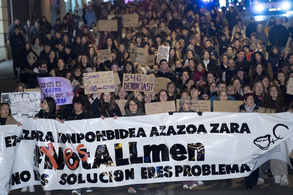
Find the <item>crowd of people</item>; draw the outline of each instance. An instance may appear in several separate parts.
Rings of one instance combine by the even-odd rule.
[[[28,20],[24,26],[19,19],[15,19],[14,23],[10,25],[7,40],[11,47],[15,77],[20,79],[20,83],[16,90],[21,91],[25,88],[34,88],[38,87],[37,77],[63,77],[71,81],[75,96],[71,105],[56,106],[51,98],[45,98],[40,113],[35,117],[44,118],[52,118],[60,121],[93,118],[119,117],[123,115],[114,100],[128,100],[125,108],[126,116],[137,116],[145,113],[144,103],[161,102],[180,99],[180,112],[192,112],[191,105],[193,100],[214,100],[227,101],[240,100],[244,102],[240,108],[240,112],[259,112],[260,107],[275,113],[292,110],[293,96],[286,93],[289,78],[293,78],[293,53],[291,49],[293,28],[286,17],[278,18],[271,17],[266,26],[256,23],[252,16],[248,25],[244,25],[244,21],[239,16],[235,8],[231,7],[219,10],[217,6],[200,7],[198,3],[190,0],[176,0],[172,2],[161,0],[157,1],[152,0],[140,2],[130,3],[117,6],[93,1],[80,7],[79,4],[62,18],[58,18],[52,24],[48,22],[45,16],[32,22]],[[99,71],[112,71],[118,74],[122,82],[124,73],[149,75],[153,74],[157,77],[164,77],[170,79],[165,91],[161,90],[158,94],[125,91],[121,86],[117,86],[114,93],[101,93],[90,95],[84,95],[83,73]],[[260,167],[256,172],[246,179],[246,186],[249,191],[255,183],[263,185],[263,172],[271,169],[276,183],[283,185],[288,185],[287,168],[282,161],[273,161],[272,166],[264,170]],[[170,46],[169,59],[155,60],[154,66],[146,66],[130,60],[130,49],[137,47],[147,49],[148,55],[157,55],[159,46]],[[99,31],[96,22],[102,19],[113,20],[118,20],[118,32]],[[139,14],[138,27],[124,28],[122,14]],[[111,53],[112,59],[105,61],[98,61],[97,50],[108,49]],[[202,181],[184,182],[183,189],[194,189]],[[144,190],[146,185],[129,187],[129,193],[136,193],[138,189]],[[81,194],[79,189],[73,193]]]

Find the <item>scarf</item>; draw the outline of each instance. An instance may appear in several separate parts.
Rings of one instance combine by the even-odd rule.
[[[249,113],[253,112],[254,108],[255,108],[256,104],[255,104],[250,108],[245,104],[244,106],[245,110]]]

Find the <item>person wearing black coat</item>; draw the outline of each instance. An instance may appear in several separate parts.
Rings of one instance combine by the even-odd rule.
[[[93,114],[95,117],[104,119],[108,117],[112,117],[115,119],[119,116],[123,116],[119,107],[116,103],[115,101],[114,94],[109,92],[104,92],[103,94],[99,95],[98,96],[90,106],[90,110]]]
[[[229,59],[228,62],[228,67],[226,71],[226,83],[227,85],[231,84],[232,77],[233,79],[236,75],[237,77],[237,71],[236,67],[235,62],[233,59]]]
[[[42,51],[41,52],[39,56],[40,61],[41,60],[44,60],[48,62],[50,58],[49,57],[51,49],[51,46],[46,44],[45,46],[44,44],[44,50]]]
[[[94,118],[94,117],[92,113],[87,111],[85,107],[85,102],[83,98],[81,97],[74,97],[72,102],[74,107],[72,111],[69,116],[66,117],[66,120],[70,121],[71,120],[80,120]],[[72,193],[73,195],[75,191],[76,192],[80,193],[81,191],[81,189],[76,189],[72,191]],[[91,188],[87,188],[87,190],[91,190]]]
[[[240,105],[239,110],[239,112],[244,113],[257,113],[259,112],[259,108],[254,102],[254,96],[252,93],[248,93],[243,96],[243,100],[244,104]],[[250,191],[252,189],[253,185],[256,185],[258,181],[259,173],[259,168],[258,168],[252,172],[249,176],[245,177],[245,179],[246,189]]]
[[[283,25],[282,26],[281,21],[280,19],[276,19],[276,24],[270,29],[268,38],[272,45],[278,47],[280,52],[285,48],[288,38],[288,32],[287,28]]]
[[[18,70],[22,62],[22,60],[19,56],[23,55],[22,54],[25,50],[25,45],[26,43],[25,38],[20,32],[20,30],[18,26],[15,26],[14,30],[14,34],[11,36],[10,40],[11,50],[13,61],[13,68],[15,77],[17,77],[18,73]]]
[[[48,22],[46,17],[44,16],[43,15],[40,22],[40,26],[42,33],[42,38],[48,31],[49,33],[52,29],[52,27],[51,23]]]
[[[20,78],[21,82],[26,83],[28,83],[29,78],[34,74],[33,69],[35,68],[38,61],[38,56],[31,48],[30,44],[28,43],[26,43],[24,52],[22,53],[21,57],[22,63],[20,67]]]
[[[35,120],[39,118],[44,119],[56,119],[56,104],[54,98],[50,97],[45,97],[43,100],[42,104],[41,109],[34,117],[33,119]],[[29,186],[30,191],[34,191],[34,186]],[[49,191],[45,191],[45,194],[51,194],[51,192]],[[24,193],[26,189],[24,188],[22,190]]]
[[[55,100],[51,97],[46,97],[43,99],[42,108],[34,117],[34,119],[40,118],[47,119],[55,119],[56,117],[55,112],[56,114],[56,105]]]
[[[172,17],[173,17],[171,21],[170,19],[169,25],[170,26],[168,26],[171,31],[174,31],[179,28],[180,29],[182,29],[183,25],[182,21],[178,19],[178,13],[176,12],[174,12]]]
[[[34,68],[33,72],[35,73],[33,75],[29,77],[28,82],[28,88],[34,88],[38,87],[38,82],[37,78],[40,77],[50,77],[49,72],[48,74],[48,69],[47,62],[43,60],[39,60],[41,61],[37,62],[37,68]]]
[[[166,59],[162,59],[160,62],[160,69],[155,76],[158,77],[164,77],[169,79],[173,82],[176,83],[176,78],[175,74],[172,73],[169,67],[168,63]]]
[[[250,22],[246,28],[246,37],[251,37],[249,36],[253,33],[256,33],[257,31],[257,24],[255,23],[255,19],[256,18],[252,17],[250,18]]]
[[[236,54],[235,63],[237,68],[240,67],[242,67],[245,73],[248,74],[249,72],[250,67],[250,63],[246,60],[245,53],[246,52],[242,49],[239,49]]]
[[[78,120],[94,118],[94,115],[90,112],[85,109],[85,103],[81,97],[74,97],[73,100],[73,104],[74,108],[73,110],[70,114],[66,119],[67,120]]]
[[[229,11],[228,13],[227,11],[226,18],[228,22],[229,27],[229,31],[232,31],[234,26],[236,23],[236,19],[238,15],[238,13],[234,11],[232,6],[229,7]]]
[[[144,115],[143,108],[143,106],[139,100],[138,102],[138,99],[134,97],[130,98],[125,105],[124,110],[125,108],[125,115],[123,116],[139,116]],[[138,189],[143,190],[145,190],[147,186],[147,184],[140,184],[136,185],[131,185],[128,189],[128,193],[136,193]],[[130,142],[129,148],[134,149],[134,142],[132,142],[131,144]],[[132,150],[134,154],[137,151]]]
[[[205,67],[208,71],[211,71],[217,74],[217,75],[221,75],[221,72],[219,66],[217,65],[217,61],[210,58],[211,55],[210,54],[206,49],[203,53],[203,63]]]
[[[55,49],[55,41],[53,37],[52,38],[52,34],[51,31],[47,31],[45,35],[45,36],[42,41],[42,45],[48,45],[52,48],[50,49]]]
[[[31,28],[30,37],[31,35],[30,40],[32,40],[38,37],[40,40],[42,36],[42,31],[40,27],[40,23],[38,19],[35,21],[35,22],[34,26]]]

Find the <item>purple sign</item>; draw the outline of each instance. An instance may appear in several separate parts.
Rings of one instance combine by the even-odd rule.
[[[39,87],[40,85],[41,96],[42,100],[46,97],[51,97],[55,99],[56,105],[63,105],[72,104],[73,97],[72,86],[69,80],[66,79],[62,77],[38,77]]]

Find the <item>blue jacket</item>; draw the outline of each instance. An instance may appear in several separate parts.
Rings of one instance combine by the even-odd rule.
[[[87,10],[85,14],[85,18],[87,21],[87,25],[90,27],[92,23],[96,23],[97,22],[96,17],[96,15],[94,11],[92,10]]]

